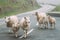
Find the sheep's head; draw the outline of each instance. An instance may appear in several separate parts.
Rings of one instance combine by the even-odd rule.
[[[25,21],[24,20],[25,24],[25,25],[29,25],[30,23],[30,17],[28,16],[29,17],[24,17]]]
[[[52,19],[52,16],[48,15],[48,19],[51,23]]]
[[[35,12],[35,15],[38,16],[38,12]]]
[[[14,23],[12,26],[12,28],[13,32],[17,32],[18,31],[20,27],[19,23]]]
[[[5,22],[9,22],[10,18],[11,17],[5,17]]]
[[[48,19],[52,18],[50,17],[52,16],[48,15]]]

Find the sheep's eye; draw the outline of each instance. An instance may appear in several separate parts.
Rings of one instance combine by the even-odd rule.
[[[27,23],[26,21],[25,23]]]
[[[30,23],[29,21],[28,23]]]

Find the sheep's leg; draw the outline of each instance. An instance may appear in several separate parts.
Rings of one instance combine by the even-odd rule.
[[[9,27],[9,32],[11,32],[10,28]]]
[[[26,38],[27,36],[27,29],[26,31]]]
[[[48,23],[45,24],[46,29],[48,29]]]
[[[11,28],[10,27],[8,31],[11,32]]]
[[[43,22],[43,27],[46,28],[46,24],[44,23]]]
[[[27,37],[26,30],[24,30],[24,38],[26,38]]]
[[[48,22],[47,24],[47,29],[48,27]]]
[[[46,30],[46,25],[47,24],[43,23],[43,26]]]
[[[55,23],[52,24],[52,29],[55,29]]]
[[[40,24],[40,28],[42,29],[43,28],[43,24]]]
[[[38,21],[36,24],[37,25],[39,25]]]
[[[50,24],[51,28],[52,30],[53,28],[53,24]]]
[[[47,28],[46,24],[44,25],[45,29]]]
[[[51,29],[52,28],[52,24],[50,24]]]
[[[55,28],[55,22],[54,24],[54,30]]]
[[[13,33],[12,28],[8,28],[10,29],[8,31],[12,33]]]
[[[41,28],[44,28],[46,26],[44,24],[40,24],[42,25]]]
[[[55,23],[52,24],[52,29],[55,29]]]
[[[42,25],[37,22],[38,26],[38,28],[42,28],[40,26]]]
[[[15,33],[15,37],[18,37],[17,32]]]
[[[28,30],[25,30],[24,32],[24,36],[26,39],[27,35]]]

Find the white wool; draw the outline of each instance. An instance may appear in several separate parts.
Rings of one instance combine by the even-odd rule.
[[[56,22],[56,19],[53,17],[51,17],[52,21]]]
[[[11,21],[15,23],[18,23],[18,19],[17,16],[13,15],[15,16],[10,16],[5,18],[5,20],[6,22]],[[7,19],[10,18],[10,20]]]
[[[41,16],[46,17],[46,13],[40,13]]]
[[[22,26],[25,19],[24,20],[24,16],[20,21],[20,26]]]
[[[15,23],[18,23],[18,19],[17,16],[10,16],[10,20]]]
[[[46,16],[46,13],[44,12],[37,12],[42,16]]]
[[[24,33],[24,37],[28,36],[26,35],[27,33],[25,32],[28,32],[29,28],[30,28],[30,18],[28,17],[23,17],[22,19],[21,17],[20,23],[20,27],[23,29]],[[23,24],[24,22],[26,25]],[[25,23],[25,22],[26,22],[27,23]],[[27,31],[26,31],[26,30],[27,30]]]
[[[18,17],[14,15],[12,16],[6,17],[5,19],[6,23],[10,21],[10,22],[15,23],[11,26],[15,26],[13,27],[17,26],[19,21],[18,22]]]
[[[53,18],[51,18],[55,21],[57,19]]]
[[[22,18],[21,18],[20,22],[20,26],[23,26],[23,23],[25,20],[24,17]],[[26,17],[28,19],[26,21],[29,22],[30,22],[30,18],[28,17]]]

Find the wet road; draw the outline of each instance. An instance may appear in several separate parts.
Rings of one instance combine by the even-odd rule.
[[[0,40],[56,40],[60,40],[60,17],[55,17],[57,21],[56,22],[56,29],[52,30],[51,30],[49,26],[49,29],[39,29],[37,25],[36,27],[36,20],[34,16],[30,15],[31,24],[31,28],[30,29],[34,28],[32,29],[35,29],[29,34],[27,38],[24,38],[20,39],[18,36],[18,38],[14,37],[13,33],[9,33],[8,30],[8,29],[5,24],[1,25],[0,28]],[[22,34],[23,36],[23,31],[21,30],[20,29],[18,33],[20,37]],[[21,15],[19,18],[22,17]],[[26,15],[25,14],[25,16],[26,16]]]

